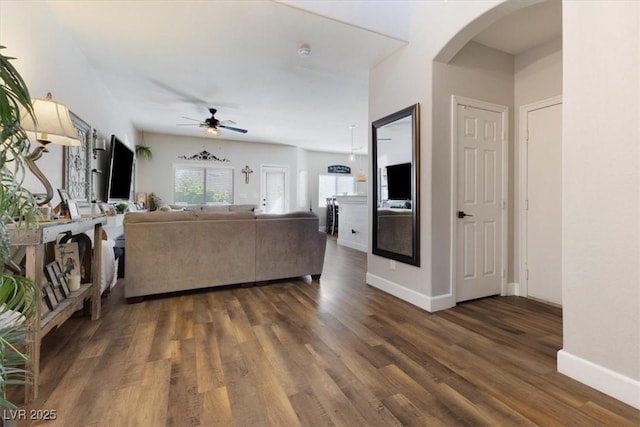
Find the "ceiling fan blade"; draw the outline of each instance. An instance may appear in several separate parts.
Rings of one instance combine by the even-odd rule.
[[[192,123],[194,124],[188,123],[190,124],[176,124],[176,126],[200,126],[200,127],[204,125],[200,123]]]
[[[231,120],[223,120],[218,122],[220,123],[218,124],[229,125],[233,125],[238,124],[235,121]]]
[[[200,107],[209,105],[207,102],[193,95],[180,90],[173,87],[167,84],[155,79],[150,79],[151,82],[161,88],[170,93],[174,94],[178,99],[180,101],[196,105]]]
[[[218,125],[218,127],[233,131],[242,133],[246,133],[248,132],[247,130],[234,127],[223,125]]]
[[[200,123],[203,123],[202,120],[199,120],[183,116],[182,118],[185,119],[193,121]]]

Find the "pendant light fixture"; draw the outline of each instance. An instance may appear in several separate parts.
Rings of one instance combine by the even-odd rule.
[[[350,125],[351,133],[351,151],[349,156],[349,160],[350,162],[354,162],[355,161],[354,144],[354,133],[355,125]]]

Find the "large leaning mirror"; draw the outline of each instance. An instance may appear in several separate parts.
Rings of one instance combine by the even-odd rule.
[[[372,122],[372,167],[373,189],[372,252],[377,255],[418,266],[419,262],[419,187],[419,103]]]

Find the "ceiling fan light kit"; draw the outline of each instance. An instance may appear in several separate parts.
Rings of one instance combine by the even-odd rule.
[[[220,134],[220,130],[218,128],[214,127],[207,127],[206,129],[206,133],[211,134],[209,135],[217,136]]]

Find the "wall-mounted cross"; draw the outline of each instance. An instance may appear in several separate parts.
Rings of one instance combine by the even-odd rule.
[[[253,173],[253,170],[248,167],[250,166],[246,165],[244,169],[241,170],[241,173],[245,174],[245,183],[249,184],[249,174]]]

